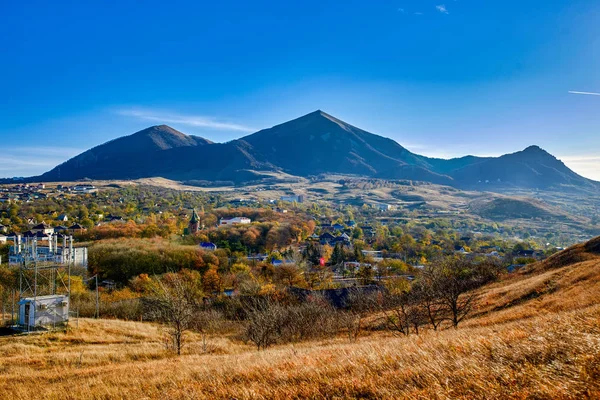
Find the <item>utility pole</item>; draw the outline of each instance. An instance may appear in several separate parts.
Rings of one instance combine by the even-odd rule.
[[[85,280],[83,280],[83,282],[87,282],[93,279],[95,279],[95,287],[96,297],[95,314],[95,318],[99,320],[99,291],[98,280],[98,276],[97,274]]]
[[[95,277],[96,295],[96,319],[99,319],[99,297],[98,280],[98,276],[96,273]]]

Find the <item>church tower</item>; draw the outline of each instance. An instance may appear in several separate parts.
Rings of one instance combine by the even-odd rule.
[[[200,220],[198,215],[195,209],[193,209],[192,216],[189,222],[188,229],[189,234],[196,234],[199,230],[199,226]]]

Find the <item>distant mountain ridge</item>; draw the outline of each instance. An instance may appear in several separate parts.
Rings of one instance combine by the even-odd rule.
[[[404,179],[429,182],[463,188],[479,188],[487,190],[500,187],[545,188],[563,185],[599,190],[600,184],[578,175],[550,154],[535,145],[522,151],[498,157],[481,157],[469,156],[448,160],[431,158],[413,153],[391,139],[364,131],[319,110],[296,119],[226,143],[215,143],[200,137],[187,135],[165,125],[154,126],[95,147],[69,160],[40,176],[28,179],[42,181],[62,181],[82,179],[133,179],[159,176],[176,180],[229,181],[239,183],[255,180],[261,171],[279,171],[298,176],[312,176],[322,174],[345,174],[386,179]]]

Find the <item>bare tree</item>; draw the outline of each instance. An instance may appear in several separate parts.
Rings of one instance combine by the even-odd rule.
[[[435,283],[435,274],[429,266],[422,274],[418,280],[412,285],[412,292],[429,323],[435,331],[440,325],[447,317],[448,313],[436,290]]]
[[[255,299],[247,312],[247,323],[244,335],[246,339],[252,342],[256,345],[258,350],[265,349],[277,342],[282,332],[282,328],[285,324],[285,319],[289,317],[283,306],[270,299]]]
[[[449,312],[452,325],[456,328],[461,321],[470,313],[473,307],[476,297],[475,289],[495,278],[494,277],[494,268],[484,264],[476,264],[463,258],[456,258],[452,257],[444,260],[438,265],[434,267],[433,274],[433,289],[439,298],[440,302]]]
[[[360,335],[364,327],[364,321],[374,310],[379,308],[378,299],[378,293],[369,293],[355,289],[351,289],[346,300],[346,310],[343,317],[343,321],[350,341],[356,341]]]
[[[418,298],[411,290],[400,293],[386,293],[382,302],[381,308],[385,316],[386,323],[389,329],[394,332],[398,332],[404,335],[408,336],[412,327],[417,336],[419,333],[419,328],[426,323],[426,318]]]
[[[300,304],[287,306],[286,310],[289,317],[286,321],[287,323],[282,335],[282,339],[289,342],[301,341],[334,335],[339,330],[337,315],[336,311],[328,301],[320,296],[310,296],[306,301]]]
[[[206,354],[209,350],[208,339],[210,335],[215,333],[220,327],[223,321],[223,315],[219,312],[215,310],[209,309],[205,310],[199,311],[194,315],[192,324],[194,329],[195,330],[200,333],[202,340],[202,351]]]
[[[185,332],[197,326],[195,319],[201,295],[199,288],[199,279],[192,273],[170,273],[164,275],[156,280],[148,289],[148,296],[143,299],[143,304],[145,312],[148,318],[160,321],[168,325],[168,338],[167,345],[179,355],[184,345],[184,336]]]

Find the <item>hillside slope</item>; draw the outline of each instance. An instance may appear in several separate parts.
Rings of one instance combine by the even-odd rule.
[[[189,333],[183,356],[175,357],[165,351],[162,330],[156,324],[110,320],[81,320],[78,327],[66,333],[0,338],[0,397],[21,400],[69,398],[224,399],[365,398],[411,399],[418,398],[454,399],[565,399],[600,398],[600,237],[586,243],[577,245],[481,289],[477,313],[458,328],[401,337],[377,331],[352,343],[343,337],[328,340],[277,346],[260,352],[238,340],[235,335],[207,338],[208,351],[203,352],[204,340],[199,334]]]
[[[551,205],[539,200],[523,197],[512,197],[497,195],[490,198],[477,199],[469,203],[469,210],[473,213],[489,219],[500,221],[512,219],[537,219],[549,222],[552,221],[561,221],[565,222],[582,221],[580,218],[570,215],[559,208]]]
[[[556,254],[543,261],[528,266],[498,282],[484,288],[481,292],[481,306],[477,311],[480,318],[476,318],[470,321],[468,325],[490,325],[566,311],[572,311],[584,309],[591,306],[600,306],[600,236],[586,243],[578,244]]]

